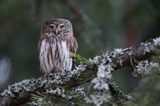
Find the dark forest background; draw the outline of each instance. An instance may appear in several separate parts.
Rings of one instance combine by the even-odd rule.
[[[0,0],[0,53],[9,57],[11,61],[11,74],[10,83],[16,82],[25,79],[33,77],[37,78],[38,76],[42,75],[39,68],[38,51],[37,47],[40,34],[41,27],[44,20],[51,18],[57,18],[57,17],[69,19],[73,25],[74,34],[78,42],[79,46],[78,53],[85,57],[90,58],[107,50],[112,50],[116,48],[121,48],[128,47],[149,39],[159,36],[160,32],[160,0],[96,0]],[[120,83],[122,89],[133,90],[133,89],[137,83],[138,78],[131,78],[130,72],[124,71],[125,72],[118,73],[118,76],[115,72],[115,79]],[[125,70],[132,70],[130,69],[122,69]]]

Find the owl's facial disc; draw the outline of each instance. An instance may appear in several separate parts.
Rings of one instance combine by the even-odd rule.
[[[63,31],[65,26],[63,25],[65,24],[54,25],[56,24],[50,24],[50,27],[53,34],[54,32],[54,35],[58,35]]]

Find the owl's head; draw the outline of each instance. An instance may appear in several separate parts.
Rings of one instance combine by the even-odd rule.
[[[72,25],[70,21],[66,19],[57,18],[53,18],[55,19],[46,20],[43,25],[42,29],[42,33],[43,35],[56,36],[62,35],[62,36],[66,34],[72,34],[73,33],[72,30]]]

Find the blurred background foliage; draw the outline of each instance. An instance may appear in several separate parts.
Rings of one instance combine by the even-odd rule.
[[[12,65],[12,74],[11,83],[17,81],[28,78],[41,76],[42,74],[39,70],[38,52],[37,47],[40,34],[41,27],[44,20],[57,17],[69,19],[73,23],[74,34],[78,41],[79,46],[78,53],[83,56],[88,57],[92,57],[97,54],[99,54],[107,50],[111,50],[115,48],[123,47],[127,47],[135,44],[142,41],[158,36],[160,33],[160,0],[96,0],[0,0],[0,53],[6,55],[10,58]],[[130,85],[130,82],[134,83],[135,82],[134,78],[130,78],[131,76],[130,72],[123,72],[116,75],[115,73],[115,79],[121,83],[122,88],[132,90],[134,84]],[[128,85],[124,84],[128,83]]]
[[[126,102],[124,105],[125,106],[159,106],[160,104],[159,97],[160,99],[160,82],[159,84],[160,78],[160,70],[158,66],[158,69],[154,70],[156,69],[152,69],[149,71],[153,72],[148,76],[143,77],[145,76],[143,76],[142,80],[140,81],[139,88],[135,90],[136,91],[132,94],[134,97],[135,98],[131,101]]]

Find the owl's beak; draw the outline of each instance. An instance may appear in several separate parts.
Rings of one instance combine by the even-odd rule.
[[[59,32],[59,30],[57,29],[55,29],[55,34],[58,34]]]

